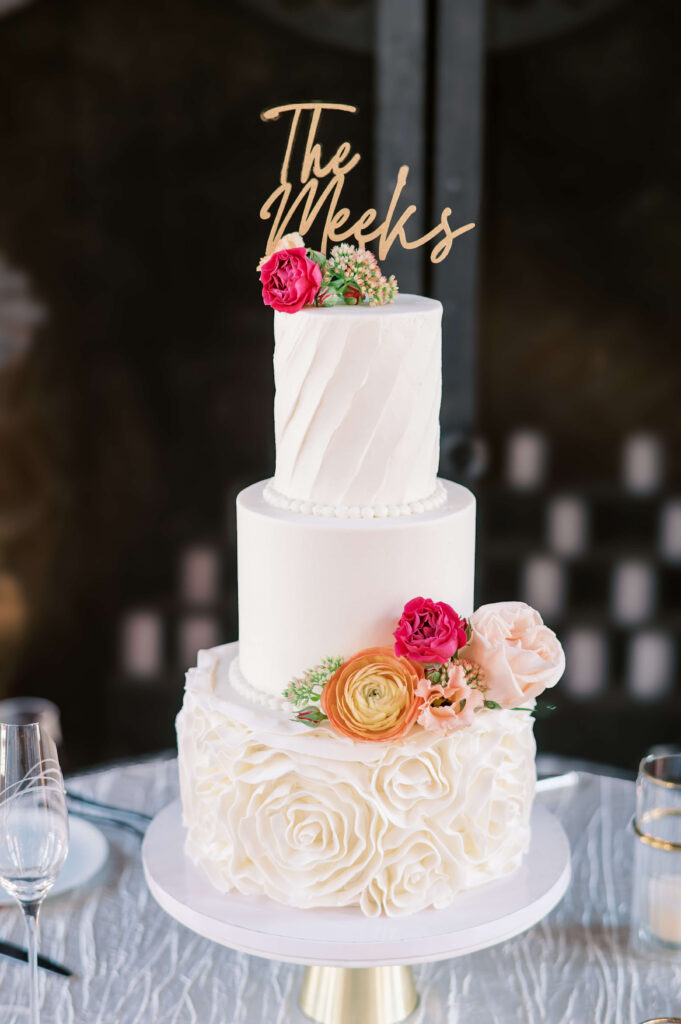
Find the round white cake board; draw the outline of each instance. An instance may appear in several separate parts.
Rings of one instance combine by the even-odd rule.
[[[219,892],[185,854],[180,800],[162,809],[148,828],[142,848],[144,871],[152,895],[168,914],[195,932],[215,942],[252,955],[286,962],[346,968],[414,964],[456,957],[492,946],[519,934],[541,920],[561,899],[571,879],[569,843],[561,824],[544,807],[535,804],[531,818],[531,846],[520,867],[510,875],[461,894],[446,910],[428,910],[402,917],[366,918],[358,908],[324,909],[294,909],[266,898]]]

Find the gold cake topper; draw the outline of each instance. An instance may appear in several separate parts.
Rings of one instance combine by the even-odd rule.
[[[305,236],[319,216],[326,210],[320,250],[325,255],[329,243],[341,243],[353,237],[360,249],[375,241],[379,259],[384,260],[395,241],[408,251],[439,239],[430,252],[430,262],[439,263],[449,254],[454,238],[475,228],[474,222],[453,229],[449,221],[452,211],[450,207],[443,208],[439,224],[419,238],[408,240],[406,232],[407,223],[417,208],[412,203],[397,217],[397,206],[408,179],[409,165],[401,165],[385,219],[376,226],[377,209],[369,208],[351,223],[351,210],[339,205],[346,177],[356,166],[361,158],[348,141],[342,142],[328,161],[323,163],[321,144],[315,140],[322,113],[326,109],[356,114],[357,108],[351,105],[314,101],[281,105],[267,109],[260,114],[263,121],[275,121],[283,114],[292,114],[289,133],[278,185],[262,205],[259,216],[264,220],[273,219],[266,250],[267,256],[274,252],[281,237],[294,230]],[[299,176],[300,189],[290,174],[293,151],[303,115],[309,113],[310,118]],[[292,220],[298,215],[297,226]]]

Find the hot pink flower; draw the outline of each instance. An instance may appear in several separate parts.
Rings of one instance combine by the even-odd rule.
[[[321,269],[317,263],[307,257],[305,246],[274,252],[260,268],[260,276],[264,303],[281,312],[294,313],[313,303],[321,285],[322,277]]]
[[[476,710],[484,705],[484,696],[481,691],[468,685],[463,665],[455,663],[450,667],[445,685],[431,684],[427,678],[421,679],[416,687],[416,696],[424,702],[417,721],[427,731],[446,735],[458,729],[472,724]]]
[[[394,633],[396,655],[430,663],[444,663],[450,659],[455,652],[466,644],[466,623],[448,604],[418,597],[408,602],[405,606],[397,628]]]

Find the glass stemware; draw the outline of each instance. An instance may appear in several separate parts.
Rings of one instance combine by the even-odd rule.
[[[25,918],[30,970],[30,1024],[39,1024],[37,961],[38,915],[42,901],[54,882],[64,862],[68,849],[68,820],[63,779],[53,738],[36,722],[28,724],[0,724],[0,883],[20,904]]]

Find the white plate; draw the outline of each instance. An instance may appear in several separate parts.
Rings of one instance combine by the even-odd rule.
[[[69,830],[70,834],[69,851],[63,867],[54,885],[47,895],[47,899],[53,898],[65,892],[83,885],[98,873],[106,861],[108,854],[108,841],[99,829],[88,822],[70,815],[69,820]],[[9,905],[16,905],[15,901],[0,885],[0,906]]]

